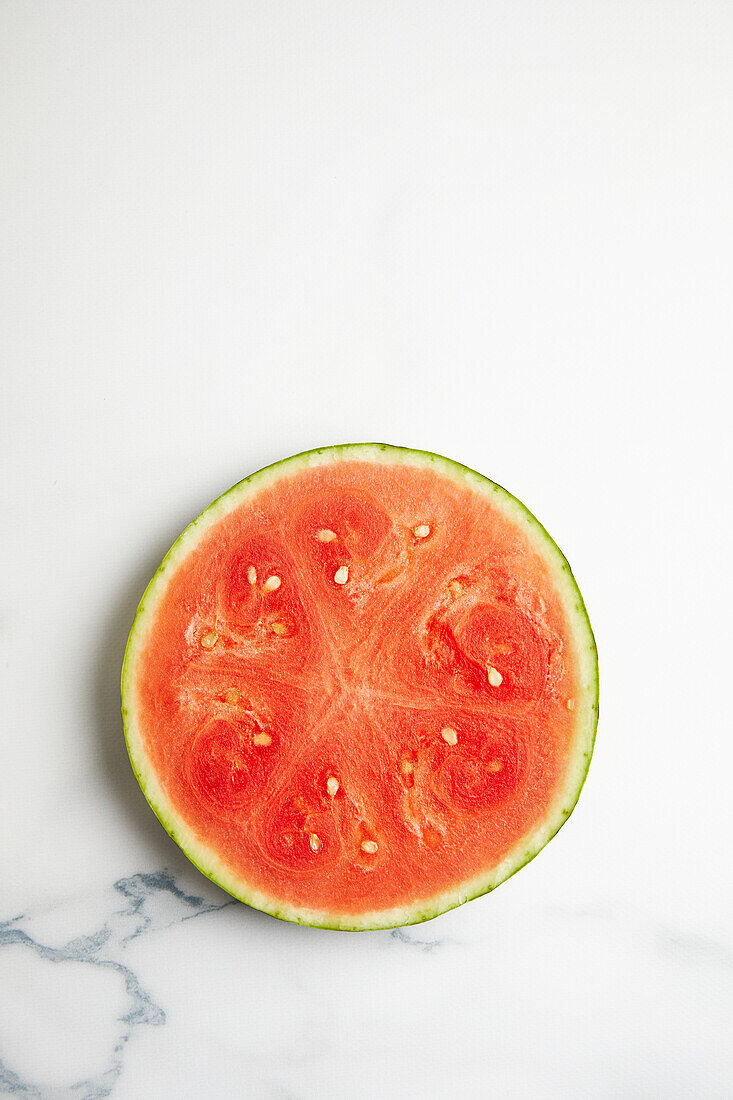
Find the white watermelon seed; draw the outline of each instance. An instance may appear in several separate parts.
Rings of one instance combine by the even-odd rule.
[[[265,581],[263,587],[263,592],[272,592],[278,589],[281,585],[281,578],[276,575],[270,575]]]
[[[320,839],[317,834],[313,833],[309,833],[309,843],[310,847],[313,852],[318,852],[321,847],[321,843]]]
[[[235,689],[231,689],[226,692],[225,699],[226,703],[230,705],[236,705],[240,699],[239,692]]]
[[[270,628],[273,633],[277,635],[284,635],[288,633],[288,628],[286,624],[279,621],[275,621],[270,624]]]
[[[255,585],[257,580],[257,573],[256,569],[252,564],[247,569],[247,579],[250,585]]]
[[[450,727],[446,727],[441,730],[441,736],[446,743],[452,746],[456,745],[458,740],[457,731]]]
[[[348,581],[349,575],[349,571],[348,566],[340,566],[336,571],[334,575],[334,580],[336,584],[343,585]]]
[[[412,529],[415,537],[421,539],[428,537],[430,534],[431,530],[429,526],[425,524],[420,524]]]
[[[209,649],[213,648],[218,640],[218,635],[216,631],[209,631],[201,640],[201,645],[205,648]]]
[[[253,742],[255,746],[260,746],[265,747],[270,745],[272,741],[272,738],[270,734],[266,732],[258,732],[253,735]]]
[[[378,845],[375,841],[371,840],[364,840],[361,844],[361,850],[368,854],[375,854],[378,850]]]
[[[574,708],[575,703],[573,698],[568,698],[567,703],[566,701],[566,706],[568,710],[573,710]]]
[[[488,682],[493,687],[499,687],[503,681],[503,676],[497,669],[492,666],[488,666]]]
[[[414,766],[411,760],[403,760],[401,764],[401,770],[403,775],[408,775],[412,774],[414,770]]]
[[[316,533],[317,540],[323,543],[327,543],[336,540],[337,536],[333,530],[326,528],[321,528]]]
[[[328,794],[332,797],[334,797],[338,791],[340,786],[339,782],[336,778],[331,776],[327,780],[327,788]]]

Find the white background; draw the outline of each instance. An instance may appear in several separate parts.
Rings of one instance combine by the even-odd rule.
[[[127,764],[118,712],[118,675],[127,632],[145,582],[183,526],[229,485],[274,459],[320,444],[371,439],[440,451],[483,471],[526,501],[567,553],[588,605],[601,656],[601,719],[591,775],[573,819],[544,853],[499,892],[398,938],[389,934],[338,935],[287,926],[236,905],[186,923],[160,915],[170,891],[152,890],[145,938],[114,948],[167,1020],[122,1024],[128,990],[118,969],[87,965],[77,943],[59,966],[17,941],[0,950],[0,1081],[21,1096],[61,1097],[73,1082],[90,1081],[82,1097],[360,1097],[677,1098],[730,1096],[731,882],[731,401],[733,274],[733,6],[726,2],[223,2],[16,2],[2,5],[0,37],[3,306],[2,338],[0,919],[21,917],[39,943],[60,945],[109,926],[118,878],[168,868],[183,891],[219,905],[226,899],[190,867],[147,809]]]

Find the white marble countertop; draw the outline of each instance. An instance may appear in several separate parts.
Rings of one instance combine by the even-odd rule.
[[[730,366],[733,8],[717,2],[629,5],[467,3],[127,4],[10,0],[0,16],[5,251],[0,572],[0,696],[3,702],[0,820],[0,1094],[37,1100],[226,1098],[348,1100],[498,1096],[504,1100],[703,1100],[731,1096],[731,776],[729,614],[731,603]],[[369,438],[439,450],[480,469],[525,499],[570,557],[592,617],[601,656],[601,719],[595,758],[577,812],[546,851],[497,892],[420,927],[347,935],[289,926],[233,902],[191,867],[151,814],[128,767],[119,715],[119,666],[136,603],[151,573],[181,528],[225,487],[267,462],[313,445]]]

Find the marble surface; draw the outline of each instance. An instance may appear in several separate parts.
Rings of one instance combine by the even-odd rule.
[[[731,1095],[733,988],[729,611],[731,604],[730,420],[733,80],[733,8],[728,4],[437,3],[133,3],[9,0],[0,14],[4,301],[0,574],[0,1094],[37,1100],[247,1098],[307,1100],[500,1097],[504,1100],[714,1100]],[[182,527],[226,487],[267,462],[310,446],[352,439],[403,443],[450,454],[505,484],[532,508],[570,558],[591,613],[601,656],[601,719],[595,758],[578,809],[547,850],[497,892],[419,927],[375,933],[332,933],[289,926],[235,903],[192,868],[150,813],[128,765],[119,715],[119,673],[128,629],[145,583]]]
[[[231,901],[190,873],[162,870],[125,877],[97,890],[32,910],[0,924],[0,979],[7,993],[0,1005],[1,1050],[0,1081],[8,1095],[56,1098],[241,1095],[272,1098],[405,1096],[484,1095],[489,1088],[507,1097],[726,1096],[729,1088],[730,1044],[723,1008],[733,969],[733,954],[715,939],[614,906],[585,910],[577,905],[482,905],[423,927],[348,936],[280,925]]]

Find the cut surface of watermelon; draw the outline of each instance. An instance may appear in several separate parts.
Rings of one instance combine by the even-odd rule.
[[[122,677],[122,711],[130,760],[144,794],[167,831],[202,872],[242,901],[288,921],[335,929],[375,929],[420,922],[491,890],[529,861],[561,827],[578,799],[592,754],[598,711],[597,656],[588,616],[568,564],[546,531],[518,500],[482,475],[438,455],[379,444],[352,444],[310,451],[267,467],[227,491],[186,529],[164,560],[141,600],[127,646]]]

